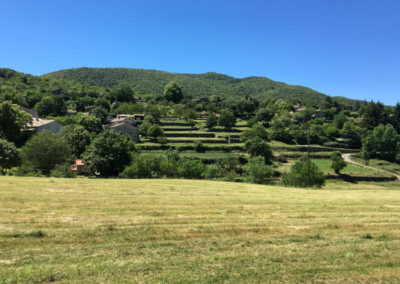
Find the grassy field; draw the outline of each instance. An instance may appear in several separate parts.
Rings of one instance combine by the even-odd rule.
[[[353,184],[335,182],[320,190],[310,190],[263,186],[249,184],[186,180],[126,180],[27,178],[0,177],[0,283],[38,283],[55,281],[67,283],[98,282],[162,282],[207,283],[213,282],[254,283],[286,282],[355,283],[400,282],[400,184],[394,182],[381,184]]]

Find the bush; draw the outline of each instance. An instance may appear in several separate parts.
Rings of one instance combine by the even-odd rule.
[[[64,178],[76,178],[76,174],[72,169],[71,165],[68,163],[67,163],[63,165],[57,165],[54,170],[51,171],[50,174],[51,177]]]
[[[209,164],[211,165],[207,165],[203,173],[203,177],[207,179],[214,179],[226,177],[227,171],[219,165],[215,164]]]
[[[307,159],[302,158],[295,163],[291,168],[291,171],[283,177],[283,181],[284,185],[288,186],[301,187],[309,187],[307,186],[316,187],[322,187],[325,183],[325,177],[323,173],[316,164],[310,161],[310,179],[308,185],[308,164]]]
[[[342,157],[340,152],[336,151],[331,154],[331,158],[332,164],[331,162],[331,167],[335,172],[336,174],[340,174],[340,171],[347,165],[346,163]]]
[[[194,150],[199,153],[204,153],[206,152],[206,148],[204,146],[201,141],[195,141],[194,144]]]
[[[131,160],[131,152],[134,148],[134,143],[128,136],[120,134],[110,130],[103,132],[96,137],[90,145],[88,150],[88,154],[85,160],[85,164],[87,164],[89,169],[92,173],[107,177],[108,176],[117,176],[123,170],[125,166],[130,164]]]
[[[156,178],[160,177],[160,159],[159,155],[151,154],[138,154],[133,156],[133,160],[132,164],[125,168],[120,175],[121,178]]]
[[[268,143],[262,140],[258,137],[257,137],[250,140],[247,140],[245,144],[245,150],[252,156],[250,157],[262,156],[264,159],[265,164],[272,164],[272,160],[273,156],[271,148]]]
[[[244,167],[244,175],[246,180],[253,183],[262,184],[270,184],[274,181],[275,177],[274,172],[272,166],[267,165],[264,163],[264,159],[262,157],[258,156],[259,157],[250,158],[248,163]]]
[[[181,159],[178,164],[178,175],[181,177],[191,179],[199,179],[201,178],[205,168],[203,163],[201,160]]]
[[[152,154],[148,153],[144,154],[137,154],[133,156],[133,161],[131,165],[125,168],[123,172],[120,175],[121,178],[156,178],[165,176],[168,177],[176,177],[177,175],[178,162],[180,158],[178,151],[170,149],[166,151],[162,154]]]
[[[32,168],[40,170],[44,174],[48,174],[54,169],[56,165],[63,164],[71,157],[72,151],[67,141],[60,135],[55,134],[51,132],[46,131],[42,131],[31,138],[22,149],[22,153],[23,161]]]

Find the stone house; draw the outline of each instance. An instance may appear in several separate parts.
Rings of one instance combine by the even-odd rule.
[[[109,129],[121,134],[126,135],[128,135],[134,142],[138,142],[139,140],[139,131],[138,127],[134,126],[132,121],[130,119],[124,118],[117,118],[110,121]]]

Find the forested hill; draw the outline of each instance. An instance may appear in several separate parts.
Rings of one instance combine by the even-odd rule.
[[[264,77],[250,77],[239,79],[225,75],[216,73],[192,74],[172,73],[154,70],[119,68],[75,68],[49,73],[42,76],[66,80],[71,80],[96,86],[105,87],[111,87],[121,82],[126,82],[132,84],[138,93],[149,94],[162,94],[164,86],[169,82],[173,80],[180,84],[185,94],[195,97],[212,96],[235,97],[244,97],[248,95],[259,98],[283,99],[292,102],[297,102],[301,104],[314,103],[315,104],[325,101],[326,95],[305,87],[289,85],[284,83],[276,82]],[[341,103],[352,105],[357,101],[341,98]]]

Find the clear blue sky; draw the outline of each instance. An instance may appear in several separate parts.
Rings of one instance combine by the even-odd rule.
[[[400,0],[182,0],[127,0],[1,0],[0,5],[0,66],[36,75],[67,68],[82,67],[123,67],[151,69],[187,73],[219,72],[237,77],[262,76],[291,84],[304,85],[330,95],[370,100],[379,100],[387,104],[395,104],[400,98]]]

